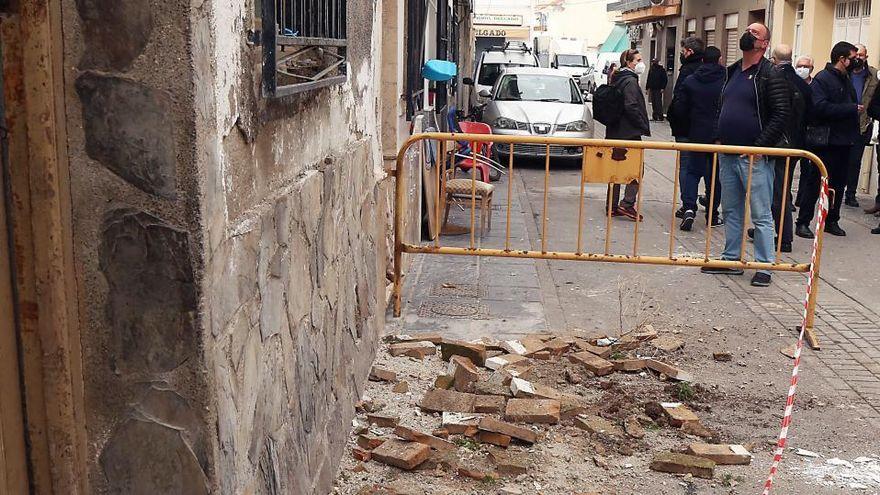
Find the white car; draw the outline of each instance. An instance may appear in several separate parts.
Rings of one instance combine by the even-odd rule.
[[[474,79],[468,78],[463,79],[464,84],[473,86],[470,97],[471,107],[477,107],[486,103],[488,99],[479,95],[484,91],[491,91],[499,76],[508,67],[538,67],[538,58],[522,43],[515,43],[509,42],[503,47],[494,47],[482,53],[476,67]]]
[[[491,127],[494,134],[507,135],[526,135],[589,138],[594,136],[594,123],[590,108],[584,101],[580,90],[571,77],[558,69],[532,68],[507,68],[499,77],[491,93],[484,90],[483,96],[490,99],[483,112],[483,121]],[[546,149],[544,144],[516,144],[513,149],[514,155],[531,157],[544,156]],[[582,154],[582,147],[550,145],[551,157],[568,158],[579,158]],[[510,152],[509,144],[495,144],[495,153],[502,161]]]
[[[594,67],[590,63],[586,55],[570,54],[556,54],[551,66],[561,70],[571,76],[575,81],[584,95],[592,94],[596,88],[595,82],[593,78]]]

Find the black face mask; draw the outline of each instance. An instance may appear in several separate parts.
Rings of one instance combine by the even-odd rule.
[[[745,52],[751,51],[755,49],[755,43],[757,39],[751,32],[747,31],[740,37],[739,45],[740,49]]]
[[[680,61],[682,64],[686,63],[687,58],[685,54],[684,53],[680,53]]]
[[[851,59],[850,65],[848,69],[851,72],[857,70],[859,70],[864,67],[864,62],[862,59],[858,58],[853,58],[855,59]]]

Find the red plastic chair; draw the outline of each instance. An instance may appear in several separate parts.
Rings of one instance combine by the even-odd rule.
[[[489,166],[480,159],[480,155],[487,158],[491,159],[492,142],[469,142],[471,149],[471,153],[478,155],[476,160],[477,164],[477,169],[481,176],[482,182],[490,183],[489,170]],[[459,126],[463,133],[474,134],[492,134],[491,129],[489,125],[481,122],[461,121]],[[474,163],[474,159],[469,157],[463,158],[456,162],[456,167],[466,172],[470,171]]]

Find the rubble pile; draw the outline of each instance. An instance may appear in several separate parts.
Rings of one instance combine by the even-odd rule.
[[[435,334],[389,336],[390,364],[374,366],[369,379],[387,384],[400,400],[391,405],[365,397],[357,406],[359,417],[354,421],[353,456],[359,462],[351,471],[365,472],[365,463],[378,462],[403,470],[429,473],[434,476],[494,482],[506,477],[521,480],[532,469],[535,447],[550,438],[576,444],[588,452],[597,468],[608,469],[609,459],[641,452],[651,456],[650,470],[712,480],[717,465],[746,465],[752,460],[748,447],[720,443],[722,436],[705,425],[687,403],[697,392],[708,394],[688,371],[682,370],[670,358],[686,344],[673,335],[658,332],[648,325],[619,337],[589,337],[578,332],[533,334],[517,340],[469,342],[445,339]],[[655,450],[646,440],[647,431],[670,433],[679,447]],[[652,385],[646,390],[625,389],[614,377],[638,374]],[[413,383],[402,380],[392,364],[401,359],[411,361]],[[367,485],[358,494],[398,493],[384,486]],[[516,493],[522,489],[510,486],[499,493]],[[657,400],[672,395],[677,402]],[[434,369],[432,376],[422,371]]]

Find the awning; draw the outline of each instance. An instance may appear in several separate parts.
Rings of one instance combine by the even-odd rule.
[[[628,37],[627,31],[625,26],[620,24],[616,24],[599,49],[599,53],[617,53],[622,52],[630,48],[630,41]]]

